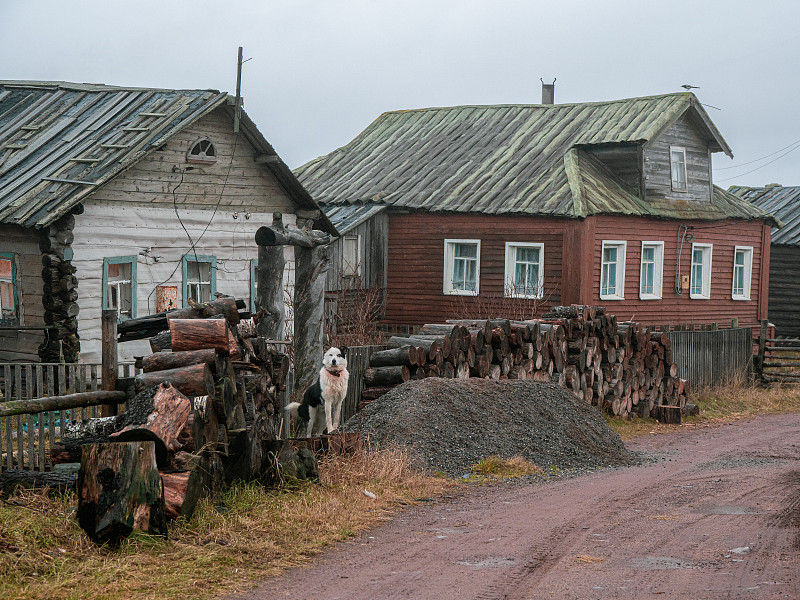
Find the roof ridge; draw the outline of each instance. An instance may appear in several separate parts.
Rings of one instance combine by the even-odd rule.
[[[595,106],[621,103],[642,100],[655,100],[670,97],[683,97],[689,99],[695,95],[690,92],[674,92],[664,94],[626,98],[611,100],[564,103],[554,104],[520,103],[478,104],[468,104],[448,106],[436,106],[406,109],[399,109],[382,112],[380,116],[395,114],[401,114],[415,112],[423,112],[443,110],[468,109],[497,109],[520,108],[539,108],[550,110],[567,107],[591,105]]]
[[[135,86],[120,86],[101,83],[86,83],[62,81],[32,80],[0,80],[0,87],[40,89],[63,89],[81,91],[142,91],[165,92],[199,92],[220,94],[220,90],[196,88],[198,89],[166,88]]]

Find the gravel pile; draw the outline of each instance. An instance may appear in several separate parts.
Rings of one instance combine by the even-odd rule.
[[[385,448],[399,445],[408,449],[414,465],[429,473],[440,471],[452,476],[459,476],[470,471],[470,466],[491,455],[509,458],[520,456],[545,469],[583,470],[631,465],[640,462],[639,457],[625,448],[621,440],[609,427],[598,410],[576,399],[573,395],[557,385],[530,381],[429,378],[402,384],[366,407],[343,426],[345,432],[361,432],[362,437]]]

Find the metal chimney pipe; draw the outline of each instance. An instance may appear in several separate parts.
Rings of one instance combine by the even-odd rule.
[[[554,105],[554,86],[556,81],[555,77],[551,84],[547,84],[540,78],[542,85],[542,97],[541,104],[546,105]]]

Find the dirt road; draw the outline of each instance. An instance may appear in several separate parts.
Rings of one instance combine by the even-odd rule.
[[[446,499],[401,513],[391,522],[321,556],[308,567],[292,570],[240,598],[257,599],[437,599],[642,599],[745,599],[800,598],[800,414],[764,417],[722,426],[685,428],[675,434],[647,436],[629,445],[632,449],[657,454],[663,460],[644,466],[599,473],[542,485],[507,484],[478,488],[456,498]]]

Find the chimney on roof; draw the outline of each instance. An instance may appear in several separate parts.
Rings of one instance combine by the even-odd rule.
[[[547,84],[540,78],[542,85],[542,97],[541,104],[545,105],[554,105],[554,86],[556,81],[556,77],[551,84]]]

